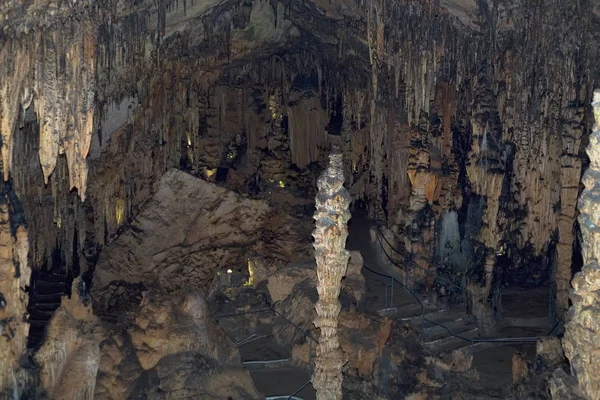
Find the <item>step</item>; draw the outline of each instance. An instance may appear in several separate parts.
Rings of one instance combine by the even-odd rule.
[[[506,317],[502,319],[502,325],[508,327],[538,328],[546,327],[551,328],[550,324],[551,320],[547,315],[542,317]]]
[[[38,302],[33,305],[33,309],[35,310],[44,311],[51,311],[53,312],[60,307],[61,303],[54,302],[52,303],[48,303]]]
[[[28,322],[32,328],[44,328],[48,325],[48,321],[47,320],[43,320],[35,319],[37,320],[29,319]]]
[[[34,295],[56,295],[58,294],[63,295],[65,292],[65,288],[64,286],[59,288],[60,287],[44,286],[36,286],[33,291]]]
[[[429,323],[426,320],[425,325],[424,334],[425,338],[433,338],[438,336],[441,334],[447,337],[449,330],[454,333],[465,330],[464,327],[470,327],[474,326],[474,321],[465,317],[466,318],[460,317],[456,319],[451,321],[443,321],[438,323],[443,326],[441,326]],[[420,325],[417,325],[418,330],[420,331]]]
[[[63,295],[65,294],[61,292],[62,293],[52,293],[48,294],[44,293],[34,293],[32,297],[31,297],[33,300],[35,304],[46,303],[60,303]]]
[[[444,309],[438,309],[430,307],[425,307],[425,313],[424,318],[429,320],[436,321],[440,318],[442,318],[448,314],[448,310]],[[401,318],[401,320],[415,325],[421,326],[422,318],[420,307],[415,315]]]
[[[450,310],[446,309],[442,312],[434,313],[425,316],[426,319],[432,322],[425,322],[425,328],[430,327],[436,324],[444,324],[452,322],[461,319],[464,321],[475,321],[474,317],[461,310]]]
[[[262,360],[256,361],[245,361],[241,363],[248,369],[252,370],[268,368],[292,367],[293,367],[291,360],[288,358],[284,358],[282,359],[266,360],[260,361]]]
[[[454,336],[449,336],[424,343],[424,348],[431,354],[437,354],[443,352],[451,351],[460,348],[471,345],[470,342]],[[461,332],[457,335],[467,339],[472,339],[478,337],[478,328],[474,328]]]
[[[446,324],[442,326],[436,326],[437,329],[433,330],[432,328],[433,333],[430,335],[426,335],[425,338],[426,343],[434,342],[452,336],[452,334],[460,336],[464,332],[470,331],[477,326],[472,322],[462,322],[458,322],[454,328],[451,327]],[[443,328],[446,327],[447,329]]]
[[[59,289],[63,289],[67,286],[66,285],[65,281],[58,281],[42,280],[38,280],[34,282],[34,286],[37,287],[50,287]]]
[[[51,273],[45,276],[36,282],[44,281],[47,282],[53,282],[65,284],[67,280],[67,276],[65,275]]]
[[[55,310],[50,311],[34,310],[30,312],[31,316],[35,319],[44,320],[48,320],[54,315],[55,311]]]

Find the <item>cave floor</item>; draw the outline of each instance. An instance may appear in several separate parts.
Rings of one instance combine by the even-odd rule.
[[[473,349],[473,362],[472,367],[477,373],[478,379],[470,379],[469,374],[453,377],[458,385],[475,398],[487,399],[500,398],[511,398],[510,391],[512,384],[512,357],[515,352],[520,352],[529,363],[534,361],[536,354],[536,343],[517,343],[495,344],[483,343]],[[543,336],[547,334],[549,329],[548,308],[548,288],[525,289],[511,288],[503,291],[502,304],[502,322],[495,331],[484,337],[493,338],[509,338]],[[371,241],[369,230],[373,223],[364,214],[354,213],[349,225],[348,249],[360,251],[366,266],[375,271],[396,277],[400,282],[402,277],[396,268],[381,262],[381,256]],[[361,305],[364,312],[378,312],[386,307],[385,290],[390,281],[364,268],[365,284],[365,295]],[[400,285],[395,285],[394,290],[394,305],[400,314],[410,311],[415,302],[414,298]],[[461,306],[447,310],[448,314],[460,313]],[[461,327],[457,325],[452,330],[460,331]]]
[[[510,390],[512,386],[512,357],[515,352],[521,352],[529,362],[533,361],[536,353],[535,343],[519,344],[515,343],[499,344],[490,344],[486,343],[473,349],[473,370],[478,379],[472,379],[472,374],[446,376],[446,384],[460,387],[473,398],[510,398]],[[285,360],[291,359],[291,350],[279,345],[272,336],[264,336],[239,346],[243,362],[254,361],[281,361],[270,364],[247,364],[258,391],[267,396],[289,396],[310,380],[309,370],[294,366]],[[363,257],[365,266],[372,270],[362,269],[365,280],[365,294],[358,308],[364,313],[381,313],[390,303],[386,303],[386,287],[390,282],[389,278],[381,277],[378,273],[395,276],[399,281],[401,276],[395,267],[388,266],[382,262],[376,248],[371,242],[369,230],[373,223],[364,215],[354,214],[350,224],[347,245],[348,250],[359,250]],[[502,300],[504,323],[488,337],[521,337],[542,336],[547,334],[547,291],[543,288],[531,290],[513,289],[504,291]],[[393,318],[402,318],[420,328],[420,324],[414,316],[421,314],[414,298],[400,285],[394,285],[394,302],[397,312],[388,315]],[[445,309],[446,319],[442,319],[443,323],[454,323],[453,331],[460,332],[462,328],[460,318],[453,320],[462,312],[460,306],[455,309]],[[295,395],[303,399],[316,399],[314,390],[310,384]],[[459,340],[454,348],[469,347]],[[434,306],[430,306],[429,312],[437,312]],[[522,321],[531,321],[528,325]]]

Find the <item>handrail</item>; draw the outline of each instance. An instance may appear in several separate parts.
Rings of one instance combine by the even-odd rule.
[[[291,325],[297,330],[302,333],[305,338],[308,338],[309,346],[309,358],[308,362],[309,370],[312,376],[312,360],[313,356],[312,353],[313,349],[312,342],[319,344],[319,341],[312,336],[309,332],[302,329],[273,307],[268,308],[238,313],[221,315],[216,315],[212,316],[215,320],[235,317],[252,314],[257,314],[265,312],[271,312],[283,318],[287,323]],[[286,398],[289,400],[300,399],[295,396],[311,383],[311,379],[310,379],[293,393],[289,395],[270,396],[266,399],[279,399]],[[275,361],[281,361],[280,359]]]
[[[425,322],[438,326],[446,330],[451,336],[470,343],[472,347],[476,343],[504,342],[509,343],[528,343],[535,342],[542,338],[540,337],[510,338],[475,339],[464,337],[454,333],[448,328],[442,324],[437,323],[424,317],[424,305],[415,293],[393,276],[374,271],[370,268],[363,266],[364,268],[381,276],[387,277],[395,281],[408,291],[411,296],[416,299],[421,308],[422,316],[421,314],[422,328],[423,328]],[[386,251],[381,241],[381,235],[377,235],[379,244],[381,247],[383,253],[393,265],[401,268],[389,255]],[[424,329],[421,330],[421,338],[424,339]],[[547,336],[548,336],[557,328],[554,326]],[[394,248],[390,245],[392,249]]]
[[[375,227],[377,228],[378,237],[382,237],[391,250],[392,250],[397,254],[403,257],[406,256],[402,252],[394,247],[385,236],[381,231],[381,221],[376,221]],[[471,291],[456,284],[447,278],[440,276],[436,274],[434,279],[437,279],[456,288],[457,289],[467,294],[474,295]],[[428,274],[432,274],[434,271],[424,268],[418,264],[413,261],[409,260],[408,261],[411,265],[423,271]],[[385,254],[388,259],[396,266],[400,268],[404,268],[396,264],[388,254]],[[384,249],[384,248],[380,241],[381,248]]]

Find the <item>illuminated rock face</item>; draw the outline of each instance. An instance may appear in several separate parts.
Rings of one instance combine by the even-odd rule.
[[[40,366],[40,386],[55,399],[59,400],[76,399],[93,399],[100,360],[100,354],[99,343],[103,333],[101,322],[93,313],[91,304],[80,295],[84,286],[82,279],[78,278],[72,283],[72,293],[71,297],[63,296],[61,305],[52,318],[47,328],[45,341],[35,356],[36,363]]]
[[[9,207],[3,201],[0,205],[0,398],[9,393],[19,395],[22,382],[25,376],[20,367],[20,359],[25,350],[30,325],[25,320],[28,297],[26,287],[29,283],[31,271],[27,263],[28,241],[27,232],[23,226],[17,227],[15,237],[11,233],[9,215]]]
[[[600,186],[600,90],[595,90],[593,103],[595,122],[594,132],[590,135],[590,143],[587,150],[590,160],[590,166],[583,178],[585,188],[579,200],[579,208],[581,212],[579,218],[583,239],[582,247],[584,264],[582,271],[576,274],[572,282],[573,289],[571,293],[571,298],[573,305],[568,314],[568,322],[563,343],[565,354],[570,360],[571,368],[578,381],[581,390],[591,399],[596,400],[600,399],[600,317]]]
[[[59,155],[66,155],[70,189],[77,188],[80,199],[85,201],[88,169],[86,159],[91,146],[94,123],[96,84],[95,73],[97,42],[97,27],[93,18],[74,23],[66,24],[63,30],[33,34],[9,40],[0,51],[0,65],[4,66],[0,78],[0,127],[2,138],[2,159],[4,180],[19,172],[13,165],[15,130],[21,109],[23,113],[33,105],[39,124],[39,160],[43,174],[44,183],[47,184],[57,165]]]
[[[340,347],[337,334],[338,319],[341,309],[341,305],[338,299],[341,287],[341,281],[346,272],[349,259],[349,253],[345,248],[346,240],[348,235],[347,223],[350,218],[350,213],[348,209],[350,201],[350,195],[343,185],[344,181],[342,155],[336,153],[329,156],[330,162],[328,167],[319,179],[317,184],[319,191],[316,198],[316,211],[314,217],[316,221],[316,228],[313,233],[318,282],[317,289],[319,297],[316,307],[317,316],[314,323],[321,331],[319,342],[319,352],[315,360],[315,368],[312,380],[318,399],[342,399],[342,367],[347,360]]]

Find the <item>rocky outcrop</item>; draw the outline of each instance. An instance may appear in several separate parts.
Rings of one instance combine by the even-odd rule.
[[[599,74],[595,64],[600,18],[593,2],[557,2],[547,5],[519,0],[496,2],[453,0],[427,2],[412,0],[203,1],[195,2],[80,2],[6,2],[0,6],[0,96],[3,173],[21,201],[28,232],[31,268],[64,266],[75,275],[93,270],[101,247],[109,245],[128,223],[138,217],[159,187],[164,170],[176,168],[269,202],[281,202],[280,194],[304,199],[293,212],[309,214],[316,178],[326,163],[328,147],[338,143],[343,151],[345,176],[354,201],[366,201],[389,226],[396,243],[404,243],[409,261],[434,272],[440,214],[457,212],[464,267],[456,274],[468,274],[484,307],[495,284],[536,285],[556,278],[558,306],[566,308],[581,143],[588,139],[586,104]],[[196,283],[212,281],[213,274],[200,274],[199,263],[212,263],[218,254],[209,259],[189,259],[195,268],[180,267]],[[279,242],[273,246],[286,252],[277,262],[286,266],[295,246]],[[177,263],[149,261],[165,278]],[[263,240],[259,253],[272,250],[274,241]],[[290,230],[289,219],[279,216],[272,220]],[[245,254],[234,256],[245,266]],[[123,259],[125,267],[138,263]],[[114,293],[127,286],[121,281]]]
[[[571,298],[573,305],[569,312],[563,344],[565,355],[569,358],[572,372],[576,378],[583,393],[591,399],[600,400],[600,366],[598,362],[598,354],[600,354],[600,280],[600,249],[598,245],[600,238],[600,201],[598,201],[600,194],[600,89],[594,92],[593,104],[595,121],[594,131],[590,137],[590,143],[587,151],[590,158],[590,165],[583,178],[585,188],[579,200],[579,208],[581,212],[579,218],[583,239],[582,247],[584,264],[582,271],[576,274],[572,281],[573,288]]]
[[[317,262],[317,289],[319,298],[315,306],[317,316],[314,322],[315,326],[320,329],[319,344],[312,380],[318,399],[331,400],[342,398],[342,367],[346,362],[344,353],[341,351],[337,334],[338,317],[341,310],[341,305],[338,299],[340,293],[342,279],[346,272],[350,255],[345,246],[348,234],[347,223],[350,218],[348,207],[350,203],[350,197],[348,191],[343,187],[344,179],[343,172],[342,155],[336,152],[330,156],[330,164],[319,179],[317,184],[319,189],[316,200],[316,211],[314,217],[317,229],[313,232],[316,264]]]
[[[141,303],[135,319],[135,325],[128,330],[132,345],[135,349],[139,363],[144,370],[148,370],[154,367],[161,358],[169,354],[191,351],[196,351],[227,364],[239,363],[239,356],[233,344],[226,338],[213,320],[203,295],[199,290],[186,288],[171,299],[167,295],[150,292],[146,294]]]
[[[21,359],[26,350],[28,333],[30,327],[26,319],[27,315],[27,306],[29,298],[27,291],[31,275],[31,270],[27,259],[29,243],[25,227],[21,225],[16,228],[15,235],[12,231],[9,205],[4,197],[0,201],[0,393],[1,397],[19,396],[29,379],[27,372],[21,369]]]
[[[174,294],[156,291],[147,292],[138,308],[129,316],[124,329],[109,331],[100,344],[101,356],[95,398],[102,399],[125,398],[147,395],[188,398],[210,394],[227,398],[227,393],[248,393],[249,398],[256,398],[256,393],[247,371],[241,367],[239,351],[212,318],[212,314],[201,290],[190,288],[185,288]],[[239,381],[235,385],[219,387],[219,383],[229,382],[228,374]]]
[[[61,252],[61,263],[71,266],[75,239],[78,253],[86,252],[86,263],[94,264],[98,249],[110,242],[128,220],[135,218],[155,191],[165,169],[176,167],[245,193],[272,199],[273,193],[289,191],[293,197],[312,198],[318,172],[325,166],[328,146],[338,143],[343,150],[348,187],[355,200],[366,200],[385,217],[414,262],[431,269],[441,213],[458,212],[466,261],[475,281],[488,292],[492,275],[512,285],[533,274],[532,284],[556,275],[560,305],[565,306],[580,143],[587,136],[585,103],[590,98],[597,67],[590,62],[597,53],[593,40],[600,20],[589,3],[563,3],[550,7],[514,0],[491,6],[484,2],[450,0],[442,2],[403,0],[273,2],[208,1],[192,5],[177,2],[97,4],[82,0],[73,5],[53,1],[22,4],[14,1],[2,6],[2,103],[3,173],[11,176],[30,225],[30,246],[35,267],[49,260],[53,251]],[[89,200],[76,206],[70,190],[74,187]],[[559,260],[555,271],[550,263],[556,241]]]
[[[241,367],[224,366],[217,361],[200,353],[190,351],[181,353],[169,355],[162,358],[155,367],[143,373],[137,381],[130,398],[135,399],[149,398],[154,399],[190,399],[208,398],[217,400],[240,399],[260,399],[261,397],[257,392],[249,372]]]
[[[269,208],[265,202],[246,199],[232,192],[178,170],[170,170],[161,179],[159,189],[130,227],[102,253],[95,272],[93,284],[95,299],[101,302],[109,293],[104,293],[111,282],[141,283],[149,287],[154,286],[173,291],[187,285],[207,288],[217,271],[239,266],[246,268],[247,259],[251,254],[246,249],[257,244],[268,224]]]
[[[61,305],[55,313],[47,328],[44,342],[40,349],[35,356],[35,361],[40,367],[40,387],[46,391],[52,399],[63,400],[78,398],[85,399],[93,399],[95,390],[97,375],[101,357],[99,344],[104,332],[100,320],[93,313],[91,305],[85,289],[85,285],[79,278],[73,282],[71,297],[63,297]]]
[[[54,171],[59,155],[66,155],[69,173],[69,187],[78,189],[80,199],[85,200],[88,169],[86,160],[91,144],[94,125],[96,83],[95,72],[98,31],[95,18],[85,18],[81,20],[71,19],[68,24],[59,31],[49,32],[38,31],[29,35],[19,31],[19,38],[11,38],[2,48],[1,58],[4,74],[2,78],[1,101],[2,154],[4,181],[8,180],[10,174],[18,173],[13,164],[14,139],[13,134],[20,114],[33,105],[39,122],[39,134],[40,140],[39,159],[46,185]]]

